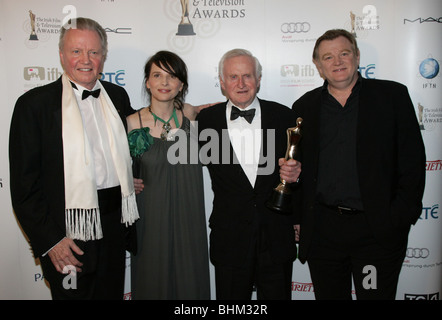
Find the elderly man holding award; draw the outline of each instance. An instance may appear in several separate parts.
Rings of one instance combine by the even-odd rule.
[[[296,127],[296,119],[292,110],[278,103],[257,98],[261,77],[261,67],[259,62],[249,51],[235,48],[224,55],[219,63],[220,84],[229,101],[202,110],[197,118],[199,134],[207,129],[214,130],[221,139],[217,147],[212,147],[210,161],[201,160],[206,163],[210,174],[214,194],[213,209],[210,219],[210,258],[215,267],[216,293],[217,299],[251,299],[254,284],[256,286],[258,299],[291,299],[292,264],[296,256],[295,230],[294,226],[297,222],[294,212],[281,212],[269,209],[266,205],[274,189],[282,179],[286,183],[296,182],[301,170],[301,164],[293,159],[285,159],[287,148],[287,128]],[[206,143],[200,139],[202,151]]]

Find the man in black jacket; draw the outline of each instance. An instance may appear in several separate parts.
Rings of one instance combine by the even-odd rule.
[[[123,299],[127,225],[131,225],[138,217],[126,131],[126,116],[133,112],[127,93],[123,88],[107,82],[97,81],[107,55],[107,36],[103,28],[95,21],[83,17],[71,21],[69,28],[63,27],[60,35],[59,52],[64,74],[55,82],[28,91],[17,100],[11,123],[9,148],[12,204],[16,215],[30,241],[35,256],[40,258],[44,276],[49,283],[53,299]]]
[[[358,299],[394,299],[399,275],[406,250],[410,226],[416,222],[421,213],[425,178],[425,150],[414,109],[406,87],[398,83],[388,81],[363,79],[358,72],[360,54],[354,37],[346,30],[330,30],[318,39],[314,49],[313,60],[320,74],[325,80],[324,85],[307,93],[294,103],[292,108],[298,116],[303,117],[303,138],[299,144],[300,158],[303,168],[299,198],[301,202],[298,210],[301,214],[300,247],[299,257],[302,262],[308,261],[316,299],[351,299],[352,275]]]
[[[202,154],[207,150],[205,146],[211,146],[208,160],[200,159],[207,165],[210,175],[214,194],[213,209],[210,219],[210,258],[215,267],[216,289],[217,299],[250,299],[254,285],[256,285],[258,299],[290,299],[292,266],[296,253],[294,226],[296,222],[294,214],[282,215],[267,208],[265,204],[269,198],[273,188],[277,186],[281,178],[289,182],[295,182],[300,172],[300,163],[294,160],[284,161],[287,144],[286,129],[296,126],[296,119],[293,112],[288,108],[275,102],[261,100],[256,97],[260,84],[261,76],[261,67],[258,60],[247,50],[235,49],[226,53],[221,60],[219,68],[221,86],[229,100],[201,111],[197,118]],[[213,132],[215,140],[204,143],[202,135]]]

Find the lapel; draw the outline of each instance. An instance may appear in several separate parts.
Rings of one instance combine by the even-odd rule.
[[[312,114],[309,118],[313,121],[312,122],[311,126],[316,129],[312,131],[312,139],[315,141],[319,141],[320,133],[320,112],[322,101],[322,93],[320,93],[316,98],[314,102],[313,100],[312,107],[308,111]],[[318,159],[319,155],[319,143],[318,143],[314,145],[315,151],[315,158]]]
[[[117,95],[118,91],[116,90],[117,86],[108,82],[99,80],[100,82],[103,86],[110,98],[121,119],[126,130],[127,132],[127,124],[126,117],[130,114],[126,114],[127,110],[123,110],[125,101],[121,101],[121,95]]]
[[[373,151],[369,149],[376,145],[376,142],[372,134],[369,133],[373,131],[373,126],[376,126],[376,122],[372,119],[378,119],[378,121],[382,121],[382,105],[377,96],[370,93],[377,92],[376,88],[366,88],[373,83],[363,78],[359,95],[358,116],[357,122],[356,159],[358,168],[362,168],[365,167],[365,163],[370,160],[366,155]],[[360,177],[362,172],[359,172]]]
[[[277,125],[277,121],[275,121],[275,114],[271,112],[271,110],[267,104],[262,100],[258,99],[259,101],[261,112],[261,129],[262,133],[261,138],[261,146],[259,164],[258,168],[266,165],[264,156],[266,156],[268,162],[268,152],[267,148],[268,134],[268,129],[275,129]],[[255,190],[260,188],[262,184],[266,184],[266,176],[262,175],[257,175],[254,188]],[[279,164],[275,163],[275,167]]]
[[[371,119],[373,119],[371,112],[374,108],[373,101],[373,95],[368,93],[374,90],[363,90],[371,84],[363,79],[362,78],[361,88],[359,94],[358,116],[357,133],[357,144],[360,145],[365,138],[369,138],[370,135],[368,134],[372,129]],[[379,117],[382,117],[382,114],[380,114]],[[379,120],[382,121],[382,119]]]
[[[62,85],[62,81],[61,77],[54,83],[54,87],[55,93],[53,96],[52,94],[54,110],[53,113],[56,125],[60,129],[60,133],[62,129],[62,89],[63,91]]]
[[[320,88],[317,93],[313,95],[311,101],[308,102],[308,106],[303,114],[300,116],[305,118],[303,122],[302,126],[303,137],[300,142],[300,146],[301,154],[303,151],[301,150],[305,149],[305,153],[300,155],[301,161],[303,161],[310,164],[310,166],[315,169],[314,176],[317,176],[318,164],[319,160],[320,144],[320,132],[321,128],[320,119],[320,114],[322,99],[322,92]]]

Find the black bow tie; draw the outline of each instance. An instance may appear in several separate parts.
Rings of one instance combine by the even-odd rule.
[[[230,120],[234,120],[241,116],[245,118],[245,120],[251,123],[255,115],[255,113],[256,109],[252,109],[244,111],[242,111],[236,107],[232,106],[231,117],[230,115]]]
[[[90,96],[90,95],[94,97],[94,98],[98,98],[100,94],[100,89],[99,89],[92,91],[84,90],[82,93],[82,100],[83,100]]]
[[[100,93],[100,90],[102,89],[98,89],[93,91],[84,90],[82,94],[82,100],[83,100],[90,96],[90,95],[94,97],[94,98],[98,98]],[[77,90],[79,90],[78,89],[75,83],[71,82],[70,82],[73,88]]]

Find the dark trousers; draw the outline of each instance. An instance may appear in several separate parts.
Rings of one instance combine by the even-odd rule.
[[[121,192],[119,187],[99,191],[100,216],[102,225],[103,238],[99,240],[89,241],[81,241],[75,240],[75,242],[85,253],[80,256],[76,255],[76,258],[83,263],[82,271],[75,274],[76,278],[76,288],[73,288],[72,281],[68,275],[57,272],[48,256],[42,257],[41,262],[43,273],[50,286],[52,298],[55,300],[78,299],[88,300],[93,299],[119,300],[123,299],[124,291],[125,263],[125,257],[124,226],[121,222]]]
[[[393,250],[380,246],[374,238],[365,217],[365,212],[351,215],[341,214],[326,207],[319,206],[314,236],[307,260],[314,288],[316,299],[352,299],[351,290],[353,282],[357,299],[395,300],[399,275],[406,252],[406,243],[400,248]]]
[[[291,287],[293,262],[289,261],[284,263],[274,264],[268,251],[260,252],[259,248],[255,248],[255,250],[251,250],[244,266],[239,267],[225,266],[221,264],[215,264],[216,300],[251,300],[254,286],[256,288],[258,300],[291,300]]]

